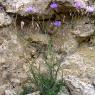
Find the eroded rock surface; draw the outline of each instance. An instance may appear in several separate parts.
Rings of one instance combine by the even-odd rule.
[[[5,5],[7,13],[8,12],[17,13],[21,14],[25,14],[25,9],[30,6],[33,7],[33,13],[43,14],[47,14],[49,12],[47,11],[46,10],[49,5],[51,1],[52,0],[43,0],[45,1],[39,0],[11,0],[13,1],[9,0],[6,0],[6,1],[2,3]],[[64,1],[72,2],[73,4],[72,0],[71,1],[69,0],[58,0],[56,1],[66,2]]]
[[[95,20],[89,17],[93,14],[89,14],[83,13],[83,10],[76,10],[73,6],[74,2],[73,0],[56,0],[59,5],[59,9],[54,13],[54,11],[49,8],[49,4],[51,3],[51,0],[0,0],[0,54],[0,95],[3,95],[5,92],[5,95],[11,95],[15,92],[13,91],[18,92],[21,88],[27,82],[28,78],[29,62],[27,62],[27,58],[32,64],[35,59],[35,66],[39,67],[39,64],[42,68],[41,69],[42,73],[47,71],[44,65],[42,64],[45,62],[44,57],[46,57],[46,55],[48,51],[47,47],[49,43],[50,40],[52,40],[54,54],[55,58],[54,60],[56,63],[56,59],[61,60],[58,62],[62,64],[61,70],[62,70],[64,74],[64,78],[69,89],[71,94],[74,95],[95,95],[95,33],[94,35],[95,29]],[[85,6],[89,5],[93,5],[94,6],[93,0],[81,0],[81,2],[83,2]],[[62,23],[61,27],[57,27],[53,25],[55,20],[59,20],[63,22]],[[33,9],[32,13],[28,13],[27,14],[26,9],[31,6]],[[68,93],[66,94],[62,92],[58,95],[68,95]],[[36,17],[38,20],[35,20],[32,16]],[[47,15],[48,19],[47,19],[46,20],[45,15]],[[72,16],[73,12],[77,13]],[[40,15],[43,19],[38,18]],[[35,14],[36,12],[36,16],[32,15],[33,14]],[[70,2],[66,4],[66,1]],[[53,15],[52,19],[49,19]],[[35,92],[31,94],[30,95],[35,94]],[[66,15],[67,15],[66,20],[65,17]],[[61,76],[59,73],[59,77]],[[47,55],[49,58],[50,56]],[[57,14],[55,13],[58,12]]]
[[[73,54],[67,57],[63,63],[62,62],[63,66],[63,71],[65,75],[64,75],[66,78],[67,85],[70,86],[71,91],[72,95],[94,95],[95,92],[94,85],[91,84],[94,84],[94,79],[93,79],[95,75],[95,63],[94,65],[95,59],[95,55],[94,48],[90,47],[82,47],[79,49]],[[70,85],[69,83],[70,81]]]
[[[0,12],[0,27],[6,26],[11,24],[12,23],[12,19],[8,14],[4,12]]]
[[[93,85],[89,84],[90,83],[83,82],[79,79],[73,76],[69,76],[66,81],[67,81],[67,85],[70,87],[71,93],[73,95],[94,95],[95,93],[95,87],[94,89]]]

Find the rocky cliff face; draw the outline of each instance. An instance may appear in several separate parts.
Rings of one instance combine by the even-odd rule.
[[[16,92],[20,89],[23,84],[25,84],[28,79],[28,73],[27,75],[28,67],[29,63],[25,60],[28,59],[35,60],[36,64],[34,65],[38,66],[40,64],[42,68],[42,71],[46,71],[44,64],[43,66],[44,60],[44,52],[47,52],[47,49],[48,41],[52,38],[54,53],[57,59],[61,60],[60,64],[62,65],[61,67],[61,71],[63,71],[66,84],[70,90],[71,95],[95,95],[95,17],[94,19],[95,11],[95,1],[93,0],[56,0],[56,4],[52,5],[50,4],[52,4],[51,0],[0,0],[0,77],[1,75],[0,82],[0,95],[13,95],[14,91]],[[59,79],[61,75],[59,71]],[[60,95],[65,95],[61,93]],[[58,21],[57,23],[56,25],[56,21]]]

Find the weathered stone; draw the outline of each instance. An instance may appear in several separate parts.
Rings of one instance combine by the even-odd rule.
[[[26,75],[23,68],[23,62],[24,62],[23,58],[20,57],[23,56],[23,49],[17,36],[16,31],[10,26],[6,26],[8,27],[2,28],[0,30],[0,39],[2,36],[2,41],[0,45],[0,78],[1,76],[0,83],[0,87],[5,84],[9,83],[10,86],[13,86],[11,85],[15,86],[16,89],[16,86],[18,90],[18,87],[17,87],[19,83],[19,81],[18,80],[14,80],[12,79],[17,79],[21,80],[19,79],[23,80],[21,81],[22,83],[24,79],[28,79],[25,77],[27,77],[27,73]],[[2,92],[0,90],[0,95],[1,95]],[[8,86],[7,89],[9,88]],[[2,91],[4,91],[3,89]]]
[[[80,72],[76,72],[76,74],[83,74],[87,75],[88,71],[90,74],[92,70],[93,72],[95,68],[94,69],[94,64],[95,58],[94,60],[95,54],[93,47],[92,49],[90,48],[84,47],[79,49],[77,51],[71,55],[66,57],[64,62],[62,64],[64,65],[65,64],[68,70],[69,68],[69,71],[72,67],[72,72],[70,73],[73,73],[74,69],[77,70],[82,71]]]
[[[49,3],[50,5],[51,0],[43,0],[45,1],[39,0],[23,0],[25,1],[21,0],[11,0],[13,1],[9,0],[4,1],[6,2],[1,1],[2,3],[6,8],[6,12],[17,13],[21,14],[22,15],[27,15],[26,8],[30,6],[31,6],[33,10],[32,13],[36,13],[40,15],[45,14],[46,15],[50,14],[50,11],[46,9],[50,8],[49,7]],[[61,3],[68,2],[71,4],[66,4],[66,6],[69,6],[67,7],[72,6],[74,5],[74,1],[72,0],[56,0],[57,3],[58,1],[59,5],[61,1]],[[79,0],[82,2],[83,2],[86,6],[88,1],[83,0]]]
[[[59,32],[57,34],[53,36],[53,41],[54,49],[61,52],[65,52],[65,53],[69,54],[75,51],[76,51],[76,50],[78,47],[78,43],[72,34],[69,33],[67,29],[67,31],[64,31],[64,29],[61,30],[63,30],[63,34],[62,32],[57,30]],[[67,33],[66,34],[66,32],[67,32]]]
[[[78,49],[78,44],[76,40],[71,36],[70,38],[70,35],[67,41],[64,41],[64,51],[67,53],[71,53],[75,51],[76,51],[77,47]]]
[[[63,86],[58,94],[59,95],[69,95],[69,93],[65,87],[66,86]]]
[[[4,91],[5,90],[5,94],[6,95],[13,95],[14,91],[10,90],[6,90],[5,89],[7,88],[7,89],[11,86],[15,87],[16,90],[19,89],[18,85],[21,84],[21,86],[26,83],[27,78],[27,74],[25,73],[29,71],[28,62],[26,62],[26,59],[30,59],[31,63],[33,58],[35,59],[35,66],[39,68],[39,64],[41,66],[41,70],[42,72],[46,72],[46,67],[42,64],[46,62],[45,61],[43,57],[45,52],[46,53],[48,52],[47,47],[49,43],[50,37],[48,34],[41,34],[46,32],[43,28],[43,24],[45,26],[44,20],[42,25],[42,26],[39,27],[38,21],[35,26],[35,23],[31,20],[33,19],[30,15],[29,17],[17,16],[16,22],[14,22],[15,26],[7,26],[11,24],[12,20],[10,16],[11,14],[14,18],[14,13],[26,16],[26,15],[31,14],[35,14],[35,12],[37,16],[41,15],[44,19],[44,15],[49,17],[48,18],[53,14],[53,13],[51,9],[49,9],[49,5],[51,1],[52,0],[4,0],[0,0],[1,7],[5,9],[1,10],[0,11],[0,27],[6,26],[6,27],[4,28],[0,28],[0,80],[0,94],[3,94]],[[47,28],[48,30],[47,32],[51,32],[54,31],[55,33],[51,35],[52,40],[53,44],[54,57],[53,61],[56,62],[57,59],[61,59],[62,61],[62,57],[65,61],[62,64],[62,69],[64,73],[64,78],[68,87],[70,90],[72,95],[94,95],[95,93],[94,84],[95,86],[95,46],[89,47],[87,45],[84,41],[85,47],[80,47],[75,37],[82,38],[87,38],[93,35],[95,29],[94,27],[94,23],[89,17],[85,17],[83,18],[77,14],[72,19],[72,23],[69,22],[71,21],[71,20],[67,19],[68,23],[64,21],[63,23],[62,21],[62,27],[54,27],[53,22],[54,21],[48,22],[51,24],[44,28]],[[62,19],[60,18],[64,16],[67,11],[69,16],[70,14],[74,8],[73,6],[74,2],[73,0],[56,0],[59,5],[59,9],[55,11],[59,13],[55,14],[57,15],[54,19],[54,20],[58,19],[58,20]],[[93,5],[93,4],[92,0],[80,0],[86,5],[88,5],[87,1],[88,2]],[[27,13],[25,9],[29,7],[33,7],[33,12],[31,13]],[[68,93],[64,93],[64,91],[63,91],[59,94],[62,95],[68,95]],[[95,44],[94,37],[93,39],[89,41],[92,42],[94,46]],[[9,86],[5,86],[6,82],[9,83]],[[31,95],[35,95],[35,92],[30,94]],[[66,1],[70,2],[70,4],[65,2]],[[71,27],[73,24],[75,26]],[[82,15],[82,11],[81,9],[81,13]],[[64,56],[65,54],[65,58],[63,58]],[[49,58],[51,57],[47,55],[48,56]],[[79,13],[78,10],[77,13]],[[6,13],[8,12],[9,14]],[[63,14],[58,14],[61,13]]]
[[[13,90],[5,90],[5,95],[16,95],[15,91]]]
[[[9,84],[4,84],[3,86],[3,83],[0,87],[0,94],[3,95],[5,90],[8,88],[9,88]],[[1,83],[1,82],[0,81],[0,83]]]
[[[91,84],[95,82],[93,80],[95,73],[95,64],[94,66],[95,58],[95,52],[94,48],[89,47],[91,48],[84,46],[86,47],[83,47],[79,48],[76,52],[66,57],[64,62],[62,63],[63,65],[62,69],[64,73],[64,79],[68,81],[67,82],[68,86],[71,90],[72,95],[94,95],[95,91],[94,86]],[[74,76],[69,78],[71,79],[68,79],[69,77],[67,76]],[[70,82],[72,85],[72,86],[69,84]]]
[[[95,22],[87,17],[83,17],[85,18],[78,19],[74,21],[71,22],[74,23],[73,26],[74,27],[71,32],[77,36],[81,37],[85,37],[89,36],[93,34],[95,30],[94,23]]]
[[[37,91],[30,94],[26,94],[29,95],[40,95],[40,93],[41,92]]]
[[[83,82],[79,79],[73,76],[69,76],[66,80],[66,82],[70,90],[72,95],[94,95],[95,94],[95,90],[94,86],[88,83],[84,82]]]
[[[12,21],[11,17],[4,12],[0,12],[0,27],[6,26],[11,24],[12,22]]]
[[[0,56],[0,63],[5,63],[6,61],[4,57]]]
[[[19,79],[13,79],[12,77],[11,82],[13,83],[20,84],[21,83]]]
[[[43,44],[48,44],[48,43],[50,39],[51,38],[47,35],[42,34],[38,33],[34,33],[36,34],[32,34],[31,37],[32,41],[37,42],[39,42]]]
[[[48,11],[45,9],[47,9],[49,4],[50,4],[51,0],[43,0],[45,1],[39,0],[31,0],[33,1],[29,0],[23,0],[25,1],[21,0],[11,0],[13,1],[9,0],[6,0],[4,4],[4,5],[6,8],[6,12],[17,13],[24,15],[28,13],[24,11],[26,10],[26,8],[30,6],[33,8],[33,12],[31,13],[37,13],[42,15],[43,14],[48,14]],[[58,1],[65,2],[66,1],[71,2],[74,0],[56,0]]]

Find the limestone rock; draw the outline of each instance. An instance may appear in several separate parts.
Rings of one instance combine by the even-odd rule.
[[[95,22],[87,17],[84,18],[82,18],[78,20],[78,19],[74,21],[72,21],[72,23],[76,23],[72,26],[74,27],[71,32],[77,36],[81,37],[85,37],[89,36],[93,34],[95,30],[94,23]]]
[[[12,22],[12,21],[11,17],[4,12],[0,12],[0,27],[6,26],[11,24]]]
[[[29,94],[26,95],[40,95],[40,93],[41,92],[37,91]]]
[[[5,90],[5,95],[16,95],[15,91],[13,90]]]
[[[32,41],[37,42],[43,43],[44,44],[48,44],[48,42],[50,39],[51,38],[47,35],[42,34],[38,33],[35,33],[32,35],[31,36]]]
[[[36,0],[11,0],[13,1],[9,0],[6,0],[5,5],[7,10],[5,11],[15,13],[21,13],[22,11],[22,15],[24,13],[25,15],[25,11],[27,7],[32,6],[33,8],[33,13],[38,13],[43,14],[41,13],[45,12],[45,10],[47,6],[50,1],[51,0],[43,0],[45,1],[40,0],[34,1]]]
[[[94,86],[91,85],[91,84],[84,82],[83,82],[79,79],[73,76],[69,76],[66,80],[66,82],[68,86],[71,91],[71,94],[74,95],[94,95],[95,94],[95,90]]]
[[[43,53],[49,52],[47,51],[48,41],[50,40],[50,36],[51,36],[53,44],[54,49],[54,56],[56,56],[54,60],[52,60],[56,62],[56,59],[63,59],[62,66],[61,66],[64,73],[64,78],[66,82],[66,83],[70,89],[72,95],[94,95],[95,93],[95,87],[94,89],[95,81],[95,48],[94,46],[91,47],[87,46],[83,47],[83,46],[80,47],[76,39],[76,37],[83,38],[81,37],[85,38],[89,37],[93,34],[95,30],[95,26],[93,21],[87,17],[81,18],[80,16],[78,20],[77,14],[73,20],[72,18],[72,23],[70,23],[71,20],[65,20],[70,24],[69,28],[67,22],[62,22],[62,27],[55,27],[55,29],[52,28],[53,24],[53,21],[48,23],[50,23],[50,27],[49,28],[46,22],[47,27],[46,28],[52,32],[52,29],[55,33],[56,34],[51,33],[51,35],[45,34],[44,35],[45,31],[46,30],[41,28],[46,24],[44,22],[42,26],[39,27],[39,26],[38,22],[34,21],[32,21],[32,17],[29,15],[29,18],[27,15],[33,13],[34,14],[36,13],[37,16],[42,15],[40,16],[46,15],[51,16],[52,12],[48,8],[51,1],[52,0],[0,0],[0,3],[3,8],[4,6],[4,10],[0,11],[0,27],[4,28],[0,28],[0,77],[0,94],[4,93],[2,92],[1,91],[5,91],[5,95],[13,95],[14,91],[13,90],[4,90],[7,88],[8,89],[13,85],[17,91],[17,88],[19,91],[19,86],[21,83],[21,86],[26,82],[27,78],[27,72],[29,71],[28,62],[26,62],[26,58],[31,60],[30,61],[34,58],[35,60],[35,67],[36,65],[39,69],[39,65],[41,66],[41,70],[44,72],[48,71],[47,70],[43,64],[45,61],[43,55],[47,56]],[[57,2],[62,4],[62,6],[60,4],[60,8],[63,12],[69,5],[71,9],[74,2],[73,0],[56,0]],[[11,14],[14,18],[14,14],[21,15],[17,17],[17,25],[14,21],[15,27],[11,24],[12,22]],[[26,11],[27,7],[32,7],[33,9],[32,13],[28,13]],[[70,2],[70,4],[63,8],[64,4],[63,3],[66,1]],[[92,0],[80,0],[83,1],[87,6],[87,2],[92,2]],[[69,95],[68,93],[64,93],[64,91],[63,91],[58,95]],[[92,39],[92,41],[93,45],[95,45],[95,39]],[[36,92],[30,94],[30,95],[34,95],[37,93]],[[71,28],[71,24],[72,26],[74,22],[74,26],[75,27]],[[4,84],[6,84],[9,83],[8,87]],[[59,13],[58,18],[59,19],[60,19],[59,15],[61,16]],[[84,44],[87,44],[87,43],[84,42]],[[47,58],[50,57],[49,55]],[[55,10],[58,11],[60,10]],[[64,12],[62,15],[63,16]]]
[[[76,50],[78,47],[78,43],[72,34],[68,32],[70,31],[67,30],[66,32],[63,28],[64,32],[63,33],[60,31],[59,30],[57,34],[53,36],[53,41],[54,49],[61,52],[65,52],[65,53],[69,54],[75,51],[76,51]]]
[[[23,58],[20,57],[23,55],[23,49],[21,45],[19,40],[18,39],[17,34],[16,36],[16,32],[11,26],[7,26],[7,27],[0,28],[0,38],[2,38],[2,40],[0,46],[0,78],[1,76],[0,83],[0,87],[3,85],[7,84],[8,82],[11,87],[12,85],[12,83],[15,87],[19,88],[16,86],[21,83],[19,83],[20,81],[19,82],[20,78],[22,81],[21,81],[22,83],[24,79],[28,79],[26,78],[27,76],[24,71],[22,67],[23,67],[23,63],[22,65],[23,61],[24,63]],[[0,95],[1,95],[1,91],[0,90]],[[7,90],[9,88],[8,86]],[[16,80],[17,79],[19,80]]]
[[[78,44],[76,40],[71,36],[72,37],[69,36],[68,40],[64,41],[64,50],[66,53],[70,53],[75,52],[78,47]]]
[[[36,13],[40,15],[45,14],[46,15],[50,14],[50,11],[47,10],[51,1],[52,0],[43,0],[45,1],[39,0],[6,0],[6,1],[2,3],[6,8],[6,12],[17,13],[23,15],[27,15],[26,9],[29,7],[32,7],[33,10],[32,13]],[[55,1],[63,3],[67,1],[71,3],[72,4],[74,4],[73,0],[57,0]]]
[[[76,52],[66,57],[64,62],[62,64],[62,69],[64,73],[64,79],[68,81],[67,82],[68,86],[71,90],[72,95],[94,95],[95,91],[94,86],[91,84],[94,83],[95,75],[95,63],[94,65],[95,59],[95,52],[94,48],[89,47],[91,48],[84,46],[86,47],[83,47],[79,48]],[[71,79],[68,79],[69,77],[67,76],[74,76],[69,78]],[[70,82],[72,85],[72,86],[69,84]]]
[[[6,89],[9,88],[9,84],[5,84],[3,85],[4,84],[0,85],[0,94],[3,95]]]
[[[63,86],[59,93],[57,94],[60,95],[69,95],[69,93],[65,87]]]

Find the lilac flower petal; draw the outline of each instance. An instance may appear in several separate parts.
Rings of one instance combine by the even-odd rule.
[[[84,2],[80,0],[75,0],[74,3],[74,7],[78,8],[79,9],[87,7],[86,6]]]
[[[33,8],[30,6],[31,7],[27,7],[25,11],[30,13],[33,12]]]
[[[50,6],[53,10],[54,9],[58,7],[58,4],[54,2],[53,3],[52,2]]]
[[[3,7],[1,5],[0,7],[0,11],[4,11]]]
[[[95,11],[95,7],[89,6],[87,6],[86,9],[87,12],[92,13]]]
[[[60,22],[62,21],[55,21],[54,24],[55,26],[60,27],[62,23]]]

